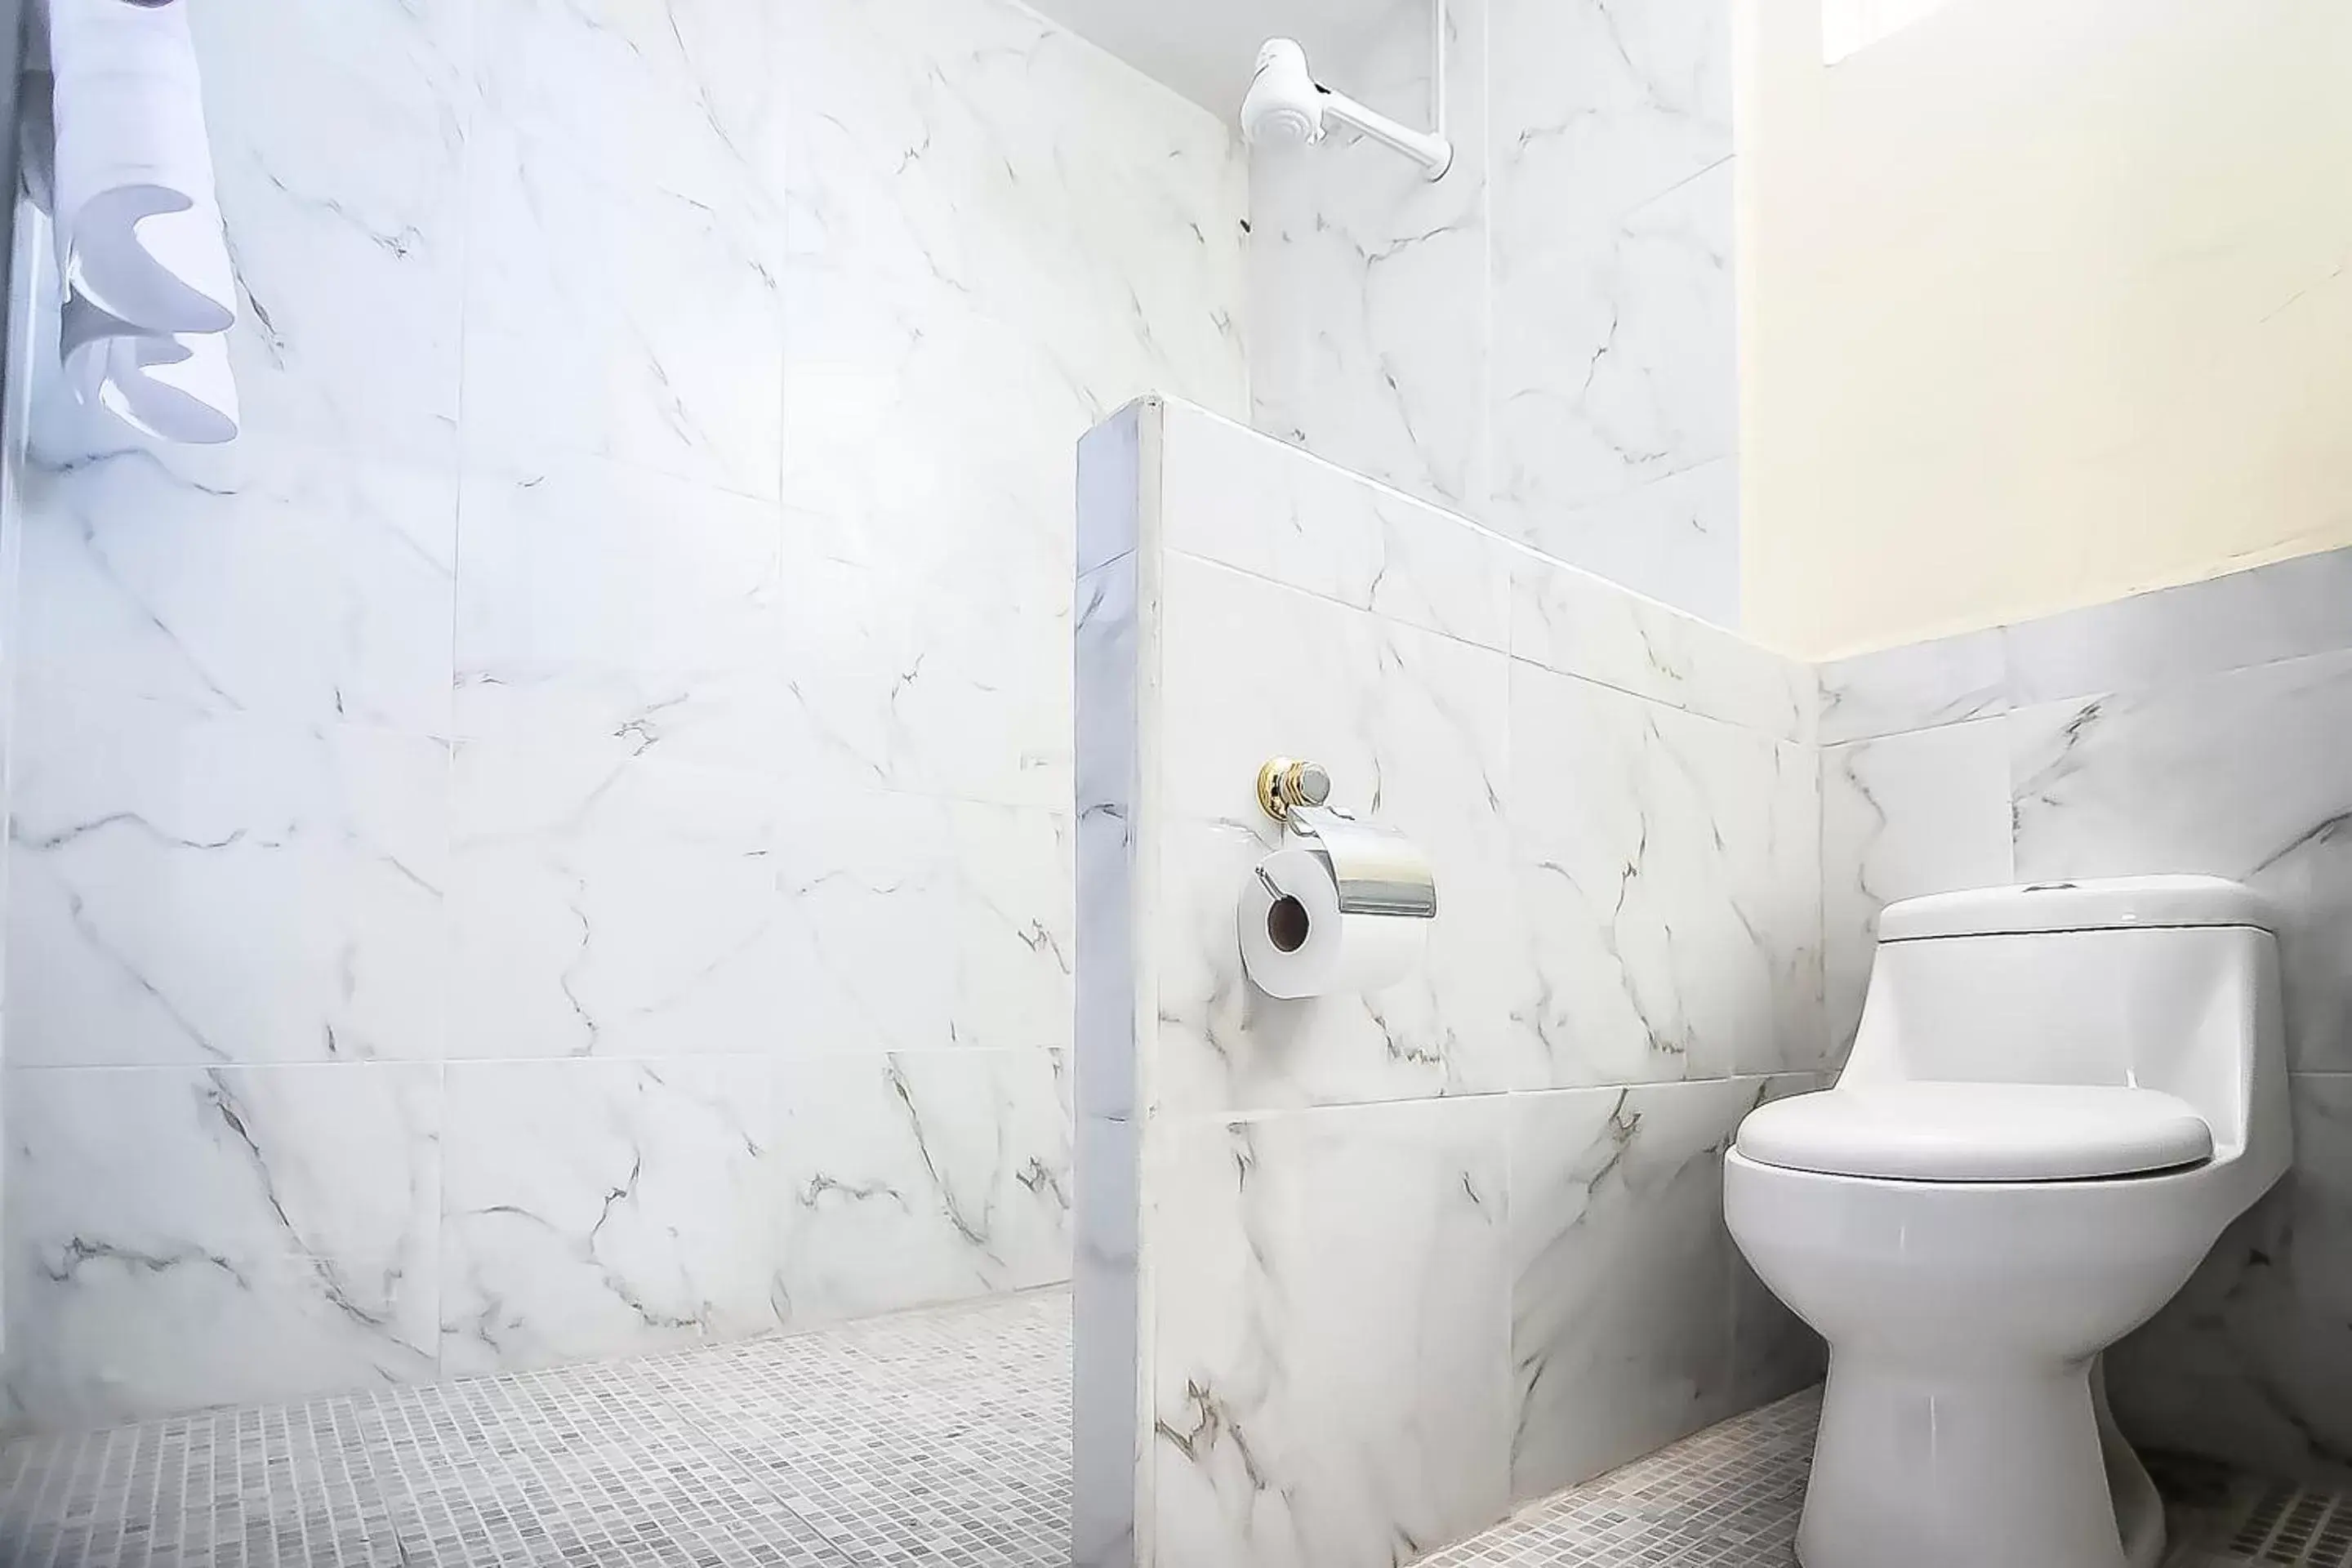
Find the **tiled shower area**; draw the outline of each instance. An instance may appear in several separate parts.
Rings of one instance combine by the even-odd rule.
[[[242,427],[226,447],[137,441],[34,377],[0,482],[0,1568],[1361,1568],[1791,1564],[1825,1351],[1749,1269],[1724,1226],[1725,1154],[1751,1110],[1836,1081],[1892,899],[2011,882],[2198,871],[2248,882],[2284,910],[2294,1167],[2161,1313],[2109,1353],[2113,1405],[2168,1494],[2174,1568],[2352,1568],[2352,548],[1825,662],[1741,635],[1751,545],[1740,392],[1752,148],[1736,144],[1731,0],[1273,0],[1192,7],[1089,0],[186,0],[239,310],[227,337]],[[1244,972],[1235,897],[1278,837],[1255,789],[1273,756],[1322,763],[1338,805],[1405,837],[1432,871],[1440,912],[1402,980],[1278,999]],[[1407,122],[1444,109],[1455,158],[1440,180],[1341,137],[1273,166],[1234,132],[1247,62],[1276,10],[1321,70]],[[1176,89],[1100,46],[1137,16],[1212,24],[1234,90]],[[58,330],[53,252],[28,206],[15,275],[36,344]]]
[[[42,1568],[297,1568],[300,1565],[673,1564],[696,1568],[836,1568],[891,1563],[959,1568],[1059,1568],[1067,1562],[1069,1342],[1066,1293],[1049,1290],[813,1333],[547,1371],[339,1396],[293,1405],[229,1408],[83,1435],[19,1441],[0,1456],[0,1563]]]

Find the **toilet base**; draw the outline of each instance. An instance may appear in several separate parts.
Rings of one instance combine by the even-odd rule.
[[[2092,1362],[2042,1368],[1949,1367],[1933,1373],[1834,1348],[1797,1547],[1803,1568],[1995,1568],[2029,1563],[2037,1568],[2152,1568],[2161,1555],[2164,1535],[2160,1503],[2144,1469],[2114,1426]]]

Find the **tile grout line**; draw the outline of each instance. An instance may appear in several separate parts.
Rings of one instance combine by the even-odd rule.
[[[662,1380],[648,1373],[646,1366],[656,1358],[647,1357],[627,1363],[620,1375],[678,1420],[722,1469],[764,1495],[840,1559],[840,1568],[868,1568],[872,1561],[854,1555],[849,1545],[837,1540],[793,1505],[787,1498],[729,1450],[721,1436],[710,1427],[692,1405],[674,1397],[662,1387]],[[757,1340],[737,1343],[758,1343]]]

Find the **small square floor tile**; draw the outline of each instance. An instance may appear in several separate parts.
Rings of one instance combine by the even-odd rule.
[[[0,1564],[7,1568],[443,1568],[544,1564],[696,1568],[1062,1568],[1070,1556],[1070,1322],[1067,1293],[1048,1291],[782,1336],[611,1363],[185,1415],[81,1435],[25,1438],[0,1449]],[[1757,1410],[1530,1508],[1483,1535],[1423,1560],[1428,1568],[1614,1568],[1654,1563],[1702,1568],[1790,1568],[1821,1397],[1812,1390]],[[2170,1502],[2171,1568],[2352,1568],[2352,1497],[2252,1480],[2194,1462],[2157,1458],[2152,1466]]]

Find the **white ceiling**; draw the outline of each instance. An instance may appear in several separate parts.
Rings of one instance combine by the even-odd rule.
[[[1392,8],[1392,0],[1030,0],[1036,9],[1223,119],[1232,120],[1248,86],[1258,46],[1269,37],[1292,37],[1305,45],[1309,59],[1340,51],[1352,37],[1365,33]]]

